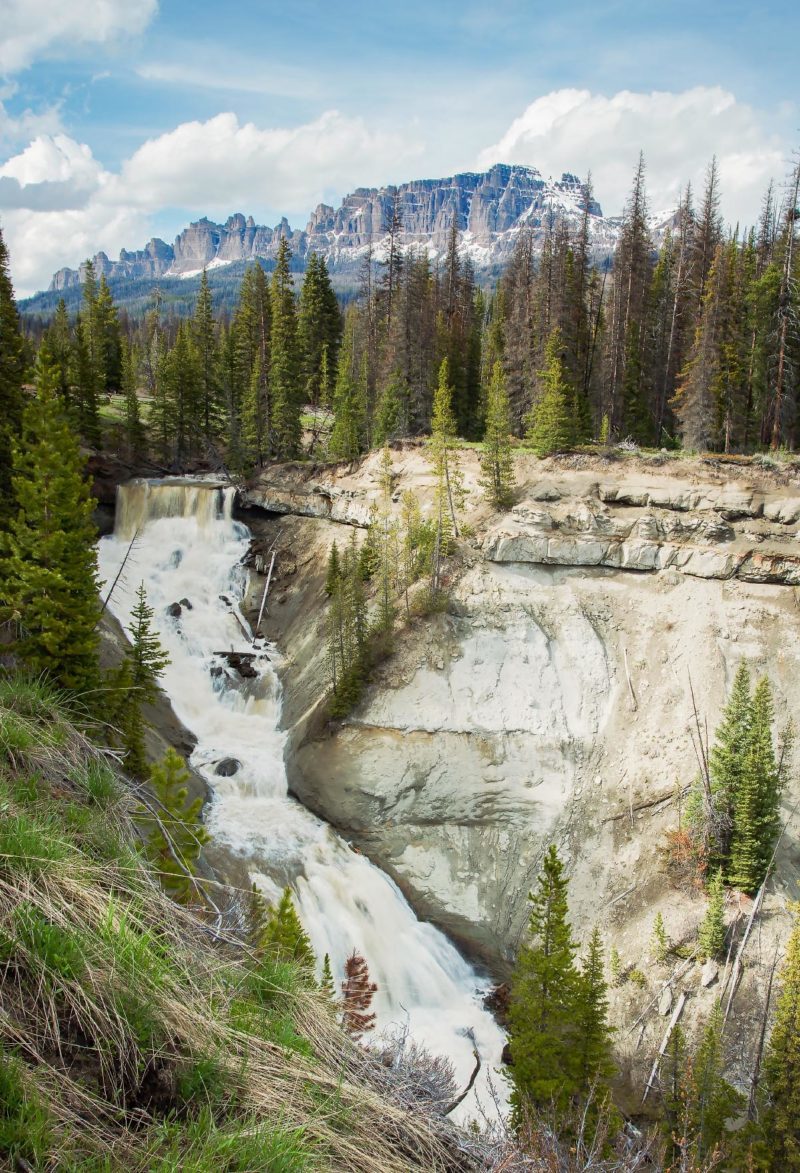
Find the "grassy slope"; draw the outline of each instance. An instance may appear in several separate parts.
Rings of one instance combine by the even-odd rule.
[[[459,1135],[431,1107],[413,1109],[388,1087],[386,1073],[340,1032],[329,1004],[291,966],[255,958],[238,940],[219,938],[207,916],[176,906],[164,893],[137,848],[134,800],[127,782],[71,722],[60,701],[39,683],[0,677],[0,1167],[71,1170],[273,1170],[277,1173],[324,1169],[346,1170],[473,1169]]]

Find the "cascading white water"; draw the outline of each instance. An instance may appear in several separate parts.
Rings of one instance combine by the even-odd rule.
[[[459,1079],[465,1081],[472,1068],[472,1044],[464,1031],[473,1030],[484,1067],[474,1091],[457,1112],[461,1116],[496,1112],[488,1082],[500,1063],[504,1035],[480,1002],[486,986],[442,933],[417,918],[394,883],[288,795],[284,758],[285,734],[280,730],[281,686],[274,668],[278,649],[260,646],[253,678],[242,680],[228,669],[224,652],[254,652],[239,606],[247,578],[241,560],[248,547],[249,531],[231,518],[234,489],[209,481],[134,482],[119,489],[115,535],[100,541],[100,572],[109,585],[115,578],[133,537],[137,535],[108,607],[127,626],[137,587],[144,581],[161,640],[171,659],[162,683],[178,716],[198,739],[191,761],[214,790],[206,821],[214,837],[242,856],[251,875],[271,899],[287,881],[293,884],[299,912],[318,957],[329,953],[335,975],[342,973],[346,957],[355,948],[365,956],[379,989],[375,1002],[379,1028],[407,1023],[413,1037],[452,1059]],[[219,777],[214,768],[224,758],[240,763],[233,776]],[[493,1078],[494,1090],[504,1096],[504,1079]],[[180,614],[169,614],[181,600]]]

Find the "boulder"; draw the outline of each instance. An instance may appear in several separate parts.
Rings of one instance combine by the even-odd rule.
[[[229,757],[218,762],[215,768],[215,775],[222,777],[230,777],[236,774],[241,767],[241,762],[234,758]]]

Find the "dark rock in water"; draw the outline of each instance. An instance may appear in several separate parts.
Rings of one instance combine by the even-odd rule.
[[[176,618],[180,617],[182,613],[182,606],[180,602],[175,602],[167,607],[166,612],[169,616]]]
[[[179,602],[180,606],[188,610],[192,610],[193,606],[191,602],[186,598],[182,598]]]
[[[507,983],[502,983],[489,990],[483,1000],[483,1007],[491,1012],[500,1025],[507,1026],[509,1013],[511,992],[510,987]]]
[[[228,651],[223,651],[216,653],[227,661],[228,666],[238,673],[239,676],[245,679],[257,678],[258,673],[252,663],[256,658],[255,653],[251,653]]]
[[[229,777],[235,775],[241,767],[241,763],[237,759],[231,758],[227,758],[222,760],[216,765],[215,774],[222,777]]]
[[[228,607],[232,606],[231,600],[225,595],[219,595],[218,597],[220,601]]]
[[[173,551],[170,560],[170,568],[179,568],[183,558],[183,553],[180,549]]]

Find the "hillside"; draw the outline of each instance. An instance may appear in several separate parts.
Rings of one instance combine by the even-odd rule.
[[[388,1038],[372,1058],[338,1028],[330,1004],[297,965],[258,954],[243,938],[240,924],[215,918],[199,884],[188,910],[170,901],[140,851],[142,803],[153,813],[153,798],[118,772],[113,757],[97,749],[75,726],[57,694],[22,678],[0,679],[0,1006],[0,1165],[21,1170],[193,1170],[197,1173],[256,1169],[287,1173],[311,1170],[466,1170],[482,1168],[492,1146],[465,1137],[444,1119],[455,1091],[446,1068]]]

